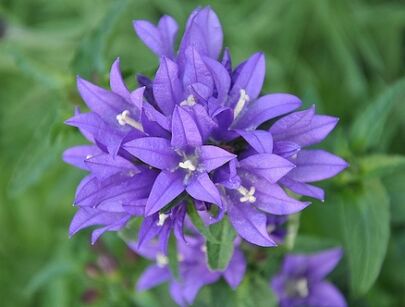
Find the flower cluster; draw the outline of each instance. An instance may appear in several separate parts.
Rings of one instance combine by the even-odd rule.
[[[121,74],[119,58],[113,63],[110,73],[110,91],[78,77],[77,84],[80,95],[91,111],[83,114],[79,111],[65,123],[78,128],[91,144],[70,148],[64,154],[64,161],[89,172],[78,186],[74,203],[78,210],[70,226],[71,235],[86,227],[97,225],[101,227],[93,231],[92,238],[93,243],[106,231],[120,231],[132,218],[141,218],[142,222],[135,242],[130,245],[141,254],[156,260],[157,264],[149,268],[137,285],[140,290],[170,279],[172,295],[179,304],[191,303],[202,285],[214,282],[222,276],[235,288],[242,279],[246,265],[243,255],[237,247],[243,240],[258,246],[271,247],[282,241],[284,233],[279,226],[286,220],[285,216],[299,212],[311,203],[288,196],[287,191],[323,200],[324,191],[311,183],[335,176],[348,165],[344,160],[323,150],[304,148],[321,142],[337,124],[338,118],[315,114],[315,107],[302,111],[294,111],[302,105],[300,99],[290,94],[280,93],[260,95],[265,76],[265,61],[263,53],[256,53],[233,69],[230,51],[226,48],[220,61],[223,37],[220,23],[215,13],[208,7],[193,11],[187,22],[186,29],[176,53],[174,49],[178,27],[173,18],[164,15],[156,26],[146,21],[134,21],[134,28],[141,40],[159,57],[160,63],[154,78],[138,75],[139,88],[132,90],[128,89]],[[226,270],[219,272],[208,271],[204,254],[205,240],[189,220],[190,207],[197,212],[202,221],[207,225],[229,221],[236,233],[234,253]],[[180,264],[181,284],[172,277],[167,267],[167,245],[172,232],[176,238]]]

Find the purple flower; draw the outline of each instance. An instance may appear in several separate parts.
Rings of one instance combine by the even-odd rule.
[[[340,260],[342,256],[342,249],[336,248],[309,255],[288,255],[285,257],[281,272],[272,279],[271,286],[279,300],[280,306],[290,307],[299,306],[312,306],[320,307],[325,306],[341,307],[346,306],[345,299],[336,287],[329,282],[324,280],[325,276],[333,270]]]
[[[206,263],[206,250],[204,241],[201,236],[187,237],[187,243],[178,240],[179,279],[173,277],[168,267],[168,258],[153,241],[143,245],[139,248],[138,244],[134,243],[128,245],[141,255],[156,262],[147,268],[138,280],[136,287],[138,291],[144,291],[165,282],[169,282],[170,286],[170,293],[174,301],[181,306],[192,304],[199,291],[203,286],[211,284],[219,280],[222,276],[229,285],[234,289],[239,285],[243,278],[246,268],[246,261],[242,252],[236,246],[234,253],[228,266],[223,272],[217,272],[209,270]],[[236,239],[236,245],[238,244]]]
[[[334,176],[348,166],[345,161],[325,151],[303,148],[321,142],[337,124],[337,118],[315,114],[315,109],[293,112],[302,105],[300,99],[290,94],[276,93],[260,96],[266,72],[264,54],[258,51],[233,69],[230,51],[226,48],[221,59],[223,32],[218,18],[210,7],[194,9],[189,18],[177,53],[174,47],[178,28],[174,19],[164,15],[156,26],[147,21],[134,21],[134,28],[139,37],[159,57],[159,66],[153,79],[138,75],[139,89],[129,90],[121,75],[119,58],[113,63],[110,73],[110,91],[79,78],[77,79],[78,91],[91,112],[81,114],[77,109],[74,116],[65,123],[77,127],[91,144],[68,149],[63,156],[65,161],[90,173],[78,187],[74,203],[79,209],[72,223],[71,234],[87,226],[103,225],[93,237],[93,241],[104,231],[121,229],[134,216],[143,216],[139,237],[139,244],[158,237],[161,251],[165,251],[168,237],[173,231],[177,239],[183,240],[183,229],[187,206],[196,206],[209,216],[214,210],[217,214],[211,221],[218,222],[226,215],[240,237],[259,246],[274,246],[283,238],[269,234],[269,216],[284,216],[301,211],[311,203],[290,197],[285,188],[299,194],[324,200],[323,190],[311,184]],[[262,126],[275,119],[274,123],[267,131]]]

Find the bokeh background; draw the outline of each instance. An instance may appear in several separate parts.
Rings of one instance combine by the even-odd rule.
[[[325,246],[344,245],[345,258],[331,278],[344,292],[351,306],[405,306],[405,2],[398,0],[241,0],[237,1],[153,0],[114,1],[102,0],[0,0],[0,306],[169,306],[173,305],[164,286],[147,293],[138,294],[133,291],[133,286],[146,262],[127,250],[121,238],[131,234],[108,234],[95,246],[89,245],[89,232],[84,231],[73,238],[68,239],[68,226],[75,209],[71,206],[75,189],[84,173],[61,162],[61,152],[70,145],[84,143],[84,139],[72,128],[63,125],[63,121],[72,115],[74,106],[83,104],[74,88],[77,74],[107,87],[109,66],[118,55],[121,59],[121,66],[130,87],[135,88],[135,73],[153,74],[158,61],[134,34],[131,21],[135,19],[149,19],[155,23],[163,13],[176,17],[183,31],[186,18],[195,6],[209,4],[216,10],[223,24],[226,45],[231,48],[234,64],[239,62],[257,50],[265,51],[267,64],[266,92],[286,91],[301,96],[306,107],[316,103],[318,112],[338,116],[341,120],[337,129],[322,146],[344,157],[352,166],[343,174],[323,185],[327,192],[325,203],[316,202],[302,214],[294,251],[316,251]],[[234,293],[221,283],[204,289],[196,301],[196,306],[269,306],[275,300],[267,286],[273,250],[265,250],[266,256],[253,259],[247,279]]]

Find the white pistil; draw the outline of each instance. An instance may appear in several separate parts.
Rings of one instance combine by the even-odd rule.
[[[296,281],[296,290],[299,296],[303,298],[307,297],[309,293],[308,286],[308,282],[306,278],[301,278]]]
[[[196,101],[193,95],[189,95],[186,100],[185,100],[181,102],[180,101],[180,106],[192,106],[196,104]]]
[[[256,197],[254,196],[255,192],[255,187],[251,186],[249,190],[242,186],[241,186],[236,190],[243,196],[240,198],[240,202],[244,203],[245,202],[253,203],[256,201]]]
[[[183,162],[181,162],[177,165],[181,168],[186,169],[191,171],[195,171],[196,170],[196,166],[193,164],[191,160],[186,160]]]
[[[132,126],[132,127],[141,131],[143,131],[143,127],[141,123],[137,122],[137,121],[130,117],[130,113],[128,110],[124,110],[124,111],[116,116],[116,118],[119,124],[123,126],[127,125]]]
[[[158,252],[156,256],[156,260],[157,266],[163,268],[161,267],[165,267],[168,263],[168,258],[163,254],[159,252]]]
[[[240,91],[240,96],[238,101],[234,109],[234,118],[236,118],[240,113],[243,109],[247,101],[248,102],[250,99],[251,98],[247,95],[246,90],[242,89]]]
[[[163,213],[159,213],[159,219],[157,223],[157,226],[163,226],[164,223],[169,216],[168,214]]]

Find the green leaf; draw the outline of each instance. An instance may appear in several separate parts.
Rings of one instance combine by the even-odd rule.
[[[207,246],[207,255],[208,263],[209,267],[213,270],[225,270],[233,254],[234,244],[233,242],[236,234],[233,228],[225,216],[221,221],[217,223],[210,226],[211,232],[216,239],[216,241],[212,241],[208,240],[206,244]]]
[[[405,221],[405,191],[404,187],[405,179],[405,172],[401,172],[384,178],[383,182],[385,186],[389,196],[390,200],[391,216],[391,220],[393,224],[404,225]]]
[[[128,0],[124,0],[120,1],[116,1],[112,4],[110,9],[106,13],[106,14],[97,27],[84,38],[73,60],[72,64],[74,72],[86,78],[90,78],[95,73],[104,73],[106,65],[104,59],[104,50],[107,44],[108,37],[119,18],[125,10],[128,3]]]
[[[192,223],[203,236],[208,240],[212,242],[218,242],[215,236],[211,233],[210,229],[206,226],[204,222],[201,218],[196,209],[193,203],[189,203],[187,206],[187,213],[190,218]]]
[[[355,150],[359,152],[365,151],[365,150],[376,147],[381,141],[384,135],[384,131],[387,123],[388,117],[395,103],[405,97],[405,79],[401,79],[393,85],[389,87],[373,102],[368,105],[355,120],[351,128],[350,135],[351,142]]]
[[[389,209],[389,200],[385,189],[379,180],[366,182],[362,188],[362,190],[357,193],[350,191],[343,196],[339,205],[340,223],[342,230],[345,253],[348,261],[350,272],[351,289],[356,296],[366,293],[374,283],[379,273],[386,253],[390,230],[389,227],[390,218]]]
[[[278,306],[276,298],[269,285],[268,281],[258,276],[246,275],[240,286],[238,288],[236,293],[236,297],[237,307],[274,307]]]
[[[179,277],[179,269],[178,256],[175,236],[172,234],[169,239],[168,250],[168,264],[171,272],[176,279],[180,278]]]
[[[371,155],[360,159],[359,164],[360,169],[360,173],[362,177],[385,176],[396,172],[400,172],[401,170],[405,169],[405,156],[395,155],[387,155],[377,154],[375,155]]]

